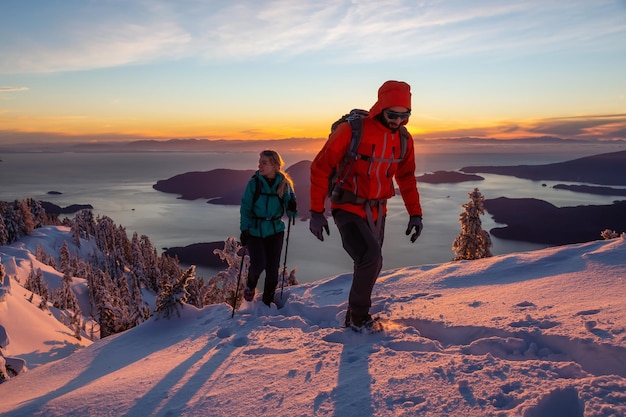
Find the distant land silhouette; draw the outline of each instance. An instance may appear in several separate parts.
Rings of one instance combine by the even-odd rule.
[[[539,181],[544,180],[580,182],[603,185],[626,185],[626,151],[600,154],[564,162],[541,165],[494,166],[475,166],[463,167],[459,171],[470,173],[488,173],[512,176],[520,178]]]
[[[176,247],[166,248],[164,252],[167,255],[171,257],[177,257],[182,264],[202,266],[214,268],[221,268],[228,264],[217,255],[213,253],[215,249],[224,249],[224,241],[219,242],[197,243],[181,247]]]
[[[70,214],[75,213],[81,210],[85,210],[87,209],[92,210],[93,206],[90,204],[73,204],[65,207],[61,207],[53,203],[44,201],[40,201],[41,206],[47,213],[52,214]]]
[[[487,211],[492,215],[495,222],[507,225],[491,229],[489,233],[498,238],[552,245],[559,245],[579,243],[601,239],[600,233],[606,229],[622,232],[626,232],[626,200],[607,205],[565,207],[559,208],[543,200],[528,198],[513,199],[505,197],[485,200],[484,205]]]
[[[426,173],[422,175],[417,177],[418,182],[421,182],[433,184],[458,183],[469,181],[481,181],[485,178],[478,175],[470,174],[466,174],[455,171],[436,171],[433,173]]]
[[[574,192],[590,194],[598,195],[617,196],[626,196],[626,189],[621,189],[612,187],[598,186],[582,185],[578,185],[556,184],[551,188],[566,190]]]

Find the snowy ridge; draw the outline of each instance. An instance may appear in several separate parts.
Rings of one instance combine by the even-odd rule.
[[[487,259],[411,267],[384,271],[375,287],[372,311],[380,317],[388,330],[376,335],[363,335],[341,328],[351,281],[349,274],[284,289],[284,308],[267,307],[261,302],[244,303],[232,319],[228,305],[208,306],[201,310],[186,305],[180,317],[169,320],[154,317],[133,329],[96,342],[60,360],[41,365],[0,385],[0,412],[4,416],[236,416],[240,415],[331,416],[554,416],[626,416],[626,241],[622,238],[493,257]],[[17,298],[15,281],[9,298]]]

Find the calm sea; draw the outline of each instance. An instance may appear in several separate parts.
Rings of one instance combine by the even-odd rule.
[[[217,168],[255,169],[258,158],[257,152],[208,153],[160,152],[140,153],[0,153],[0,201],[9,201],[31,197],[64,206],[72,204],[92,204],[96,215],[108,215],[116,224],[124,226],[130,236],[133,232],[148,236],[158,249],[201,242],[222,241],[229,236],[239,236],[239,207],[210,205],[205,200],[187,201],[178,199],[177,195],[158,192],[151,187],[158,180],[191,171],[206,171]],[[451,243],[460,232],[458,218],[471,190],[477,186],[486,198],[509,197],[536,197],[560,206],[587,204],[609,204],[616,198],[582,194],[552,189],[552,182],[536,182],[495,175],[484,175],[485,181],[437,185],[423,184],[419,186],[424,212],[425,231],[415,244],[410,244],[404,232],[408,218],[400,198],[396,197],[390,203],[384,251],[384,269],[445,262],[452,258]],[[287,263],[289,269],[296,267],[298,280],[308,282],[351,271],[351,261],[342,249],[338,233],[331,220],[331,236],[321,243],[308,232],[308,223],[298,222],[291,229]],[[471,165],[507,165],[552,163],[604,152],[587,149],[573,150],[566,152],[514,152],[421,154],[417,156],[417,174],[442,170],[454,170]],[[545,246],[494,239],[493,254],[500,254],[537,249]],[[315,155],[282,153],[288,166],[301,160],[311,160]],[[483,219],[483,227],[488,230],[496,225],[487,214]],[[198,274],[207,278],[216,272],[208,269],[199,269]],[[49,191],[59,191],[61,195],[50,195]]]

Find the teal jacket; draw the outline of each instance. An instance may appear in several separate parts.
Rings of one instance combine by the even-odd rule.
[[[279,197],[277,190],[280,183],[285,180],[283,175],[278,173],[272,187],[268,184],[267,180],[256,171],[254,175],[249,181],[243,194],[240,209],[240,230],[243,231],[247,230],[251,236],[262,237],[266,237],[280,232],[285,230],[285,224],[282,219],[290,200],[295,198],[294,190],[288,184],[283,195]],[[256,191],[257,183],[261,185],[260,192]],[[289,217],[294,217],[296,213],[287,213]],[[255,202],[255,190],[257,197]]]

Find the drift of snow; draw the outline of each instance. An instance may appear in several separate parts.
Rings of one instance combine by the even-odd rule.
[[[70,331],[27,300],[28,292],[13,278],[0,301],[0,322],[12,343],[3,350],[4,356],[26,358],[28,370],[0,385],[0,413],[4,416],[277,416],[522,416],[531,417],[626,416],[626,240],[620,238],[475,260],[426,265],[383,271],[374,289],[372,312],[380,317],[387,329],[380,334],[364,335],[341,328],[351,281],[349,273],[285,289],[283,309],[268,308],[260,301],[245,303],[232,319],[228,305],[214,305],[200,309],[184,305],[181,316],[168,320],[154,316],[131,330],[94,342],[77,342]],[[0,249],[7,274],[23,281],[33,254],[20,242]],[[65,232],[63,228],[46,228],[38,233],[54,240]]]

